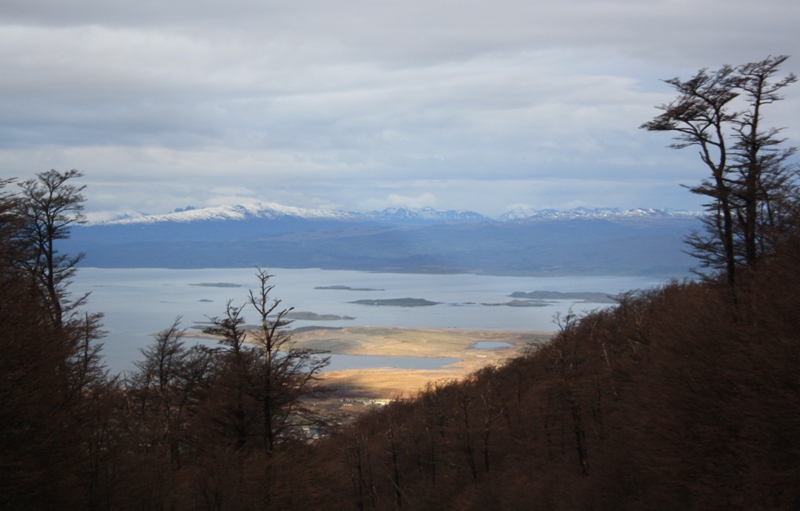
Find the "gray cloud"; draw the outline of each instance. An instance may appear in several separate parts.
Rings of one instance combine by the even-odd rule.
[[[607,206],[697,207],[698,203],[677,185],[703,177],[694,155],[665,149],[669,139],[637,130],[672,94],[658,79],[689,75],[699,68],[757,60],[771,54],[796,53],[800,5],[793,1],[768,0],[755,7],[751,1],[671,0],[652,5],[634,1],[500,2],[417,1],[389,2],[139,1],[0,1],[0,116],[0,174],[23,177],[48,168],[79,168],[87,174],[89,209],[98,216],[123,211],[161,212],[190,204],[199,206],[257,198],[301,206],[358,209],[395,205],[400,201],[444,208],[464,207],[495,215],[514,203],[536,207]],[[791,91],[789,99],[767,116],[793,140],[800,138],[798,93]],[[785,71],[798,70],[796,54]]]

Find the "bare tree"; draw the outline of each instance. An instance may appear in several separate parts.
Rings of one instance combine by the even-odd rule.
[[[55,348],[61,355],[62,362],[57,372],[61,381],[59,388],[65,399],[79,400],[81,393],[95,384],[104,383],[106,376],[100,353],[102,346],[96,342],[106,334],[101,329],[102,314],[81,312],[80,307],[85,304],[88,293],[76,298],[70,298],[69,285],[77,270],[76,266],[84,257],[83,253],[73,256],[60,253],[57,248],[58,241],[69,238],[71,226],[86,222],[82,213],[85,200],[82,192],[86,187],[73,185],[71,181],[84,175],[75,169],[64,172],[53,170],[37,174],[36,178],[18,183],[22,191],[16,197],[15,204],[19,227],[15,241],[21,248],[15,264],[30,276],[35,290],[49,311],[49,319],[56,331],[60,343]]]
[[[735,193],[740,242],[743,247],[743,260],[747,268],[755,271],[762,256],[774,253],[773,247],[789,227],[786,222],[791,215],[786,209],[796,191],[796,184],[792,170],[787,161],[797,149],[780,147],[785,140],[780,137],[781,128],[763,128],[762,123],[762,108],[783,99],[779,91],[798,80],[793,73],[776,81],[771,81],[788,56],[769,57],[762,61],[743,65],[737,68],[738,82],[737,86],[748,106],[733,122],[735,144],[733,154],[734,168],[736,172]]]
[[[184,330],[180,329],[180,317],[170,327],[154,335],[154,343],[141,351],[144,360],[135,362],[138,372],[133,375],[133,390],[131,394],[142,422],[142,433],[149,435],[147,442],[155,447],[163,445],[164,451],[175,468],[181,468],[180,443],[185,441],[182,436],[187,424],[196,413],[198,391],[207,386],[208,376],[212,369],[210,362],[211,353],[207,350],[188,348],[183,343]]]
[[[272,275],[258,268],[256,275],[259,283],[257,290],[250,290],[248,304],[254,307],[259,316],[259,325],[254,328],[246,328],[243,313],[245,306],[235,306],[229,301],[223,318],[210,318],[211,324],[205,332],[219,337],[223,348],[220,352],[220,377],[217,385],[227,387],[228,397],[219,403],[228,411],[216,417],[217,422],[235,431],[237,450],[243,447],[259,431],[263,450],[270,457],[280,441],[304,436],[303,429],[315,426],[323,426],[327,423],[307,405],[309,400],[328,392],[318,381],[320,372],[328,363],[329,357],[323,357],[324,351],[296,348],[286,327],[292,322],[286,317],[292,309],[280,309],[281,301],[269,296],[274,286],[268,282]]]
[[[286,317],[294,308],[280,309],[281,300],[269,297],[274,285],[269,284],[270,274],[265,270],[258,268],[256,275],[259,285],[256,291],[250,290],[249,303],[256,309],[260,320],[259,328],[254,333],[254,342],[260,349],[260,380],[262,384],[260,399],[263,407],[264,434],[264,446],[268,453],[275,449],[276,439],[298,426],[321,425],[324,421],[303,404],[303,400],[320,395],[325,389],[317,385],[318,373],[329,363],[329,357],[323,357],[323,351],[296,348],[285,328],[291,321]]]
[[[716,71],[701,70],[687,81],[675,78],[664,81],[679,93],[676,100],[658,107],[663,113],[640,127],[649,131],[662,131],[676,133],[671,148],[681,149],[694,146],[699,148],[701,161],[711,170],[711,177],[688,189],[693,193],[707,197],[705,222],[705,233],[695,232],[687,238],[691,253],[700,260],[702,267],[723,270],[731,287],[737,282],[740,268],[755,269],[760,258],[769,252],[770,237],[782,228],[786,216],[779,210],[796,191],[787,159],[794,153],[794,149],[781,149],[780,129],[762,127],[762,108],[781,99],[779,91],[797,80],[793,73],[776,81],[770,81],[788,57],[778,56],[735,67],[727,65]]]
[[[244,327],[243,306],[234,306],[231,300],[226,303],[225,316],[210,318],[211,326],[204,329],[204,333],[220,337],[219,343],[224,347],[220,354],[220,376],[217,380],[215,387],[218,404],[210,410],[211,422],[215,424],[225,436],[229,436],[233,442],[233,447],[237,450],[243,449],[254,432],[257,419],[257,411],[253,409],[252,389],[256,387],[254,365],[254,353],[252,348],[245,346],[246,333]]]
[[[23,241],[27,244],[28,250],[21,263],[34,277],[39,284],[51,309],[52,320],[57,325],[62,325],[64,312],[73,310],[84,302],[85,296],[72,301],[68,300],[67,287],[76,270],[76,265],[84,258],[83,254],[72,256],[59,253],[55,246],[57,241],[68,238],[71,226],[86,222],[82,212],[85,199],[82,193],[86,186],[74,186],[70,181],[84,175],[75,169],[63,172],[53,170],[37,174],[37,178],[19,182],[22,192],[19,202],[19,215],[23,223],[20,235]]]
[[[101,315],[76,311],[84,300],[70,300],[68,287],[80,258],[58,254],[56,241],[67,238],[71,224],[82,222],[82,187],[72,186],[68,180],[81,175],[76,171],[64,172],[50,171],[19,184],[22,192],[11,194],[2,189],[12,180],[0,180],[0,320],[3,330],[0,348],[0,398],[5,412],[0,419],[3,455],[0,466],[21,474],[10,479],[20,489],[12,491],[10,500],[22,508],[73,508],[83,499],[97,503],[101,498],[100,485],[113,443],[108,419],[115,382],[108,379],[100,357]]]
[[[662,131],[675,132],[674,143],[669,146],[677,150],[698,145],[701,159],[711,172],[711,178],[704,179],[701,184],[689,188],[692,193],[708,197],[710,201],[704,205],[709,214],[705,219],[707,230],[711,236],[711,242],[697,233],[686,240],[704,267],[721,267],[725,269],[730,284],[735,283],[736,269],[733,245],[733,216],[731,200],[732,186],[728,156],[726,129],[736,119],[736,114],[730,112],[729,105],[736,97],[734,69],[730,66],[724,66],[719,70],[712,73],[703,68],[691,79],[684,81],[677,77],[664,81],[678,91],[678,99],[658,107],[663,113],[640,127],[649,131]]]

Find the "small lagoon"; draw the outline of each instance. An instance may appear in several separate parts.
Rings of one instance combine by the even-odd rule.
[[[493,341],[480,341],[472,343],[469,349],[486,350],[493,350],[509,348],[513,347],[513,345],[507,342]]]
[[[330,364],[324,368],[323,372],[337,371],[351,369],[374,369],[378,368],[401,369],[428,370],[435,370],[460,361],[461,360],[453,358],[431,357],[392,356],[362,355],[333,354],[325,355],[330,357]]]

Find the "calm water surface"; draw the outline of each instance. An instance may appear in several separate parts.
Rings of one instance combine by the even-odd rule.
[[[282,301],[281,305],[299,311],[350,317],[355,319],[333,321],[297,320],[292,326],[373,326],[538,331],[554,331],[553,317],[557,313],[565,314],[570,308],[579,313],[608,305],[575,303],[571,300],[558,300],[545,307],[514,307],[499,305],[514,300],[507,296],[516,291],[602,292],[614,295],[628,290],[652,287],[663,282],[654,278],[630,277],[507,277],[476,275],[437,275],[391,274],[312,269],[273,269],[274,297]],[[103,342],[105,359],[112,372],[132,369],[134,360],[140,359],[139,350],[151,342],[153,334],[170,326],[179,315],[186,328],[224,313],[225,303],[231,299],[235,305],[245,304],[249,289],[257,286],[254,269],[208,269],[198,270],[81,268],[70,290],[75,294],[91,292],[87,308],[92,311],[105,313],[104,328],[108,333]],[[373,306],[350,303],[357,300],[416,298],[439,303],[435,305],[417,307]],[[256,322],[255,312],[245,308],[244,319]],[[315,289],[333,286],[372,290]],[[225,283],[228,287],[210,287],[196,285]]]
[[[330,364],[326,366],[325,371],[335,371],[349,369],[359,369],[382,368],[403,369],[434,370],[452,364],[459,362],[459,359],[438,357],[381,356],[362,355],[331,354],[330,357]]]
[[[488,341],[480,341],[472,343],[469,349],[488,350],[492,350],[508,348],[514,346],[511,344],[506,342]]]

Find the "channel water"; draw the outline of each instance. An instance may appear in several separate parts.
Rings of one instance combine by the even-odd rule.
[[[452,328],[521,331],[555,331],[554,316],[571,310],[577,314],[609,305],[598,303],[583,303],[579,300],[547,300],[520,306],[520,301],[508,296],[515,292],[547,291],[570,292],[596,292],[614,295],[633,289],[649,288],[664,282],[653,277],[517,277],[462,274],[448,275],[372,273],[366,272],[311,269],[272,269],[273,297],[281,300],[281,308],[293,307],[296,313],[305,312],[292,324],[293,328],[316,326],[326,327],[369,326],[420,328]],[[90,291],[87,310],[104,313],[104,358],[112,374],[132,369],[134,361],[141,359],[140,350],[152,342],[152,335],[167,328],[180,316],[185,329],[199,328],[212,317],[222,316],[228,301],[238,306],[246,303],[249,289],[257,287],[256,270],[247,268],[186,270],[162,269],[115,269],[81,268],[70,289],[74,297]],[[336,368],[357,367],[383,367],[388,363],[380,357],[349,358],[349,362],[337,363]],[[420,364],[427,368],[432,364],[447,365],[450,361],[421,360]],[[244,319],[256,322],[255,311],[245,307]],[[404,298],[417,299],[408,303],[426,305],[402,306]],[[402,367],[413,368],[413,361],[403,360]],[[368,305],[357,301],[377,303]]]

